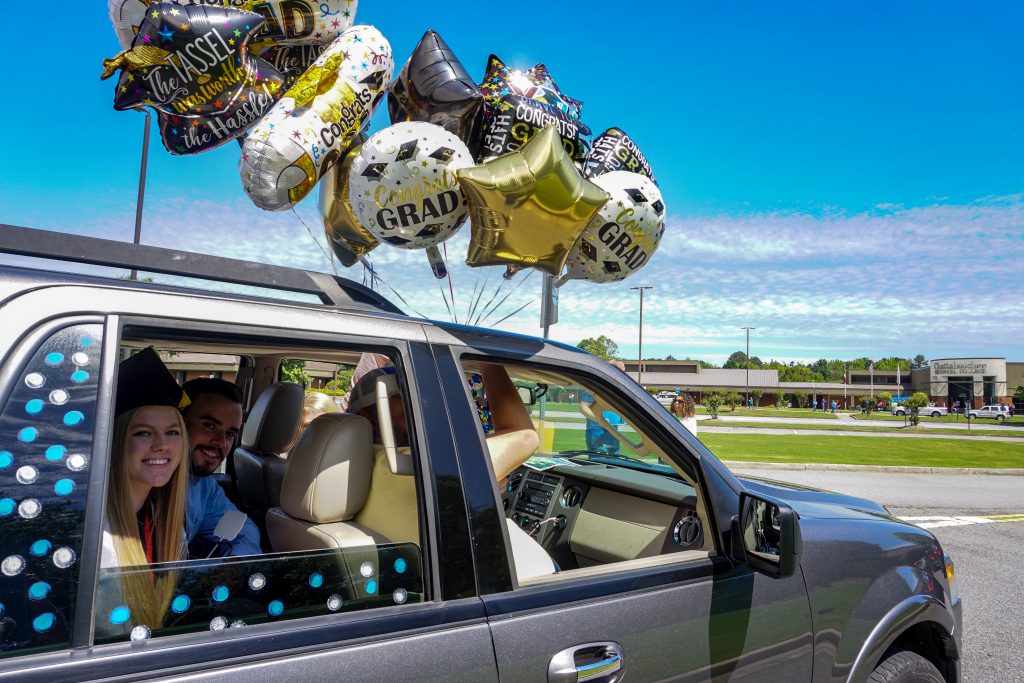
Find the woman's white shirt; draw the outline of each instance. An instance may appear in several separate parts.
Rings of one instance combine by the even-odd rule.
[[[696,435],[697,433],[697,420],[695,416],[693,417],[685,417],[681,419],[681,421],[684,427],[693,434]]]

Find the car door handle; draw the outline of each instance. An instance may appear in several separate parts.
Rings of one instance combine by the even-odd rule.
[[[616,683],[622,679],[624,672],[624,662],[621,646],[613,641],[584,644],[572,647],[557,653],[551,660],[548,671],[548,683]]]

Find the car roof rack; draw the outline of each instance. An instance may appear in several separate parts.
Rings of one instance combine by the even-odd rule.
[[[339,276],[314,271],[232,259],[210,255],[59,232],[0,224],[0,253],[50,259],[202,279],[210,281],[266,288],[316,296],[323,304],[342,307],[371,307],[380,311],[404,315],[403,311],[380,294],[363,285]]]

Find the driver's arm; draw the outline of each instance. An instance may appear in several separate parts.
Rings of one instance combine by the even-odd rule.
[[[489,404],[492,424],[495,431],[486,440],[497,480],[501,481],[521,465],[535,452],[539,445],[539,438],[525,406],[502,364],[480,363],[480,373]]]

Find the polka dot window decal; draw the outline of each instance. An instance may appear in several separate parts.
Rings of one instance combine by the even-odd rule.
[[[339,610],[343,605],[343,600],[340,595],[335,594],[331,595],[327,602],[327,606],[330,611],[335,612]]]
[[[266,586],[266,579],[264,575],[260,573],[256,573],[249,577],[248,585],[251,589],[255,591],[259,591]]]
[[[284,609],[283,603],[279,600],[272,600],[268,606],[268,614],[273,617],[279,616],[283,613]]]
[[[377,581],[373,579],[371,579],[365,582],[365,592],[368,594],[376,594],[378,586]]]
[[[406,560],[400,557],[395,560],[394,564],[394,568],[397,573],[402,574],[406,572],[408,566]]]
[[[220,585],[215,587],[212,593],[212,599],[216,602],[222,602],[228,599],[229,595],[229,590],[225,585]]]
[[[129,619],[131,614],[130,609],[125,605],[121,605],[114,608],[109,615],[109,620],[111,624],[118,625],[126,623]]]
[[[225,629],[228,625],[227,621],[223,616],[218,616],[211,620],[208,628],[212,631],[221,631]]]
[[[364,577],[369,577],[373,575],[374,571],[374,567],[373,563],[369,562],[365,562],[360,565],[360,574]]]
[[[191,604],[190,598],[186,595],[178,595],[171,601],[171,611],[177,614],[181,614],[187,611]]]
[[[407,601],[408,597],[408,592],[403,588],[398,588],[392,593],[394,604],[403,604]]]
[[[134,642],[148,640],[151,635],[151,631],[146,625],[138,625],[133,628],[130,634],[130,640]]]
[[[314,573],[310,575],[308,582],[312,588],[320,588],[323,584],[324,580],[322,574],[318,572],[314,572]]]
[[[6,605],[7,616],[20,615],[4,625],[4,655],[17,655],[21,648],[36,653],[69,648],[70,626],[74,623],[78,590],[77,558],[82,548],[92,448],[92,436],[101,367],[102,324],[88,323],[54,329],[24,361],[12,383],[1,387],[7,394],[6,402],[0,405],[0,433],[8,436],[0,445],[0,603]],[[110,606],[95,613],[96,622],[109,627]],[[127,640],[127,626],[119,627],[120,639]]]

